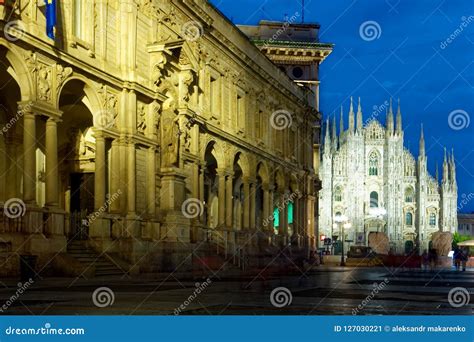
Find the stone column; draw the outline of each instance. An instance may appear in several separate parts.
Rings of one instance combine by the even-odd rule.
[[[31,112],[22,112],[24,121],[23,128],[23,158],[24,162],[23,169],[23,195],[25,203],[36,205],[36,116]]]
[[[127,207],[127,212],[128,216],[134,216],[136,211],[136,154],[135,145],[133,141],[129,141],[127,149]]]
[[[226,181],[226,216],[225,220],[226,226],[227,228],[232,230],[234,228],[233,225],[233,176],[232,174],[228,174]]]
[[[115,200],[110,203],[110,211],[114,213],[119,213],[121,210],[120,201],[121,203],[121,197],[125,195],[125,190],[122,186],[121,177],[120,150],[120,144],[118,139],[114,139],[112,143],[111,150],[111,166],[110,179],[110,191],[111,195],[120,194],[120,196]]]
[[[282,236],[287,237],[288,233],[288,200],[287,193],[283,193],[281,194],[280,203],[280,227],[279,232]]]
[[[46,195],[46,205],[49,207],[57,207],[59,204],[59,195],[58,191],[59,187],[58,171],[58,167],[57,124],[58,119],[54,118],[48,118],[46,124]]]
[[[156,162],[155,147],[150,147],[147,152],[147,213],[150,219],[155,218],[156,210]]]
[[[263,231],[264,230],[269,230],[270,222],[269,223],[270,212],[270,196],[271,194],[269,190],[268,185],[264,185],[263,188],[263,214],[262,221],[264,225],[267,221],[268,223],[269,224],[262,226]]]
[[[199,197],[198,197],[201,202],[202,203],[206,203],[207,209],[207,216],[209,216],[210,209],[209,204],[210,206],[209,200],[205,198],[204,187],[204,183],[205,179],[204,174],[206,169],[204,164],[199,167]],[[204,222],[204,215],[199,216],[200,223],[206,224],[208,222]]]
[[[251,230],[255,230],[256,226],[256,185],[253,181],[250,185],[250,209],[249,207],[250,213],[250,218],[249,227]]]
[[[100,131],[96,130],[94,133],[96,146],[95,157],[94,190],[94,209],[97,211],[103,207],[105,203],[106,191],[106,166],[105,143],[105,139]]]
[[[226,203],[226,186],[225,173],[222,169],[217,171],[218,181],[218,226],[222,228],[223,227],[225,226],[226,221],[225,216],[226,218],[226,213],[225,209]]]
[[[243,182],[244,201],[243,206],[243,229],[248,230],[250,227],[250,199],[252,195],[250,191],[250,188],[249,179],[244,177]]]

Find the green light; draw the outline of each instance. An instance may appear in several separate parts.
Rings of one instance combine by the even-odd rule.
[[[293,202],[289,202],[288,205],[288,224],[293,224],[294,220],[294,206]]]

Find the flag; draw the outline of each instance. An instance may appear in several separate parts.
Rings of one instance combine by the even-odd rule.
[[[56,0],[45,0],[46,6],[46,32],[48,37],[54,40],[55,39],[54,30],[54,29],[56,25]]]

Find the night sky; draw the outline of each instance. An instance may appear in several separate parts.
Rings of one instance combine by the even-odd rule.
[[[470,121],[474,113],[474,0],[305,0],[305,22],[316,22],[321,24],[320,41],[334,43],[335,50],[321,66],[321,110],[326,119],[336,114],[339,120],[339,106],[344,105],[346,129],[350,96],[361,97],[365,122],[375,115],[383,124],[385,120],[385,105],[391,96],[395,101],[400,97],[405,131],[405,144],[417,157],[421,124],[424,128],[429,171],[434,175],[437,161],[441,172],[445,146],[450,151],[454,149],[456,159],[459,200],[459,212],[474,212],[474,122]],[[284,20],[285,16],[291,17],[297,12],[301,19],[302,5],[300,0],[214,0],[210,1],[236,24],[257,24],[259,20]]]

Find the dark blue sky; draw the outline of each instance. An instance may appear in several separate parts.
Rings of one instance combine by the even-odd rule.
[[[454,147],[456,161],[460,212],[474,212],[474,121],[474,76],[474,0],[305,0],[305,22],[317,22],[321,24],[320,41],[335,43],[335,50],[321,66],[321,110],[326,117],[331,116],[343,104],[345,109],[347,126],[347,112],[350,96],[361,97],[365,121],[375,114],[374,108],[380,107],[391,97],[401,99],[405,137],[405,144],[416,156],[418,152],[420,125],[424,125],[429,170],[434,176],[436,161],[442,166],[444,146],[450,151]],[[283,20],[286,15],[291,16],[302,9],[301,0],[212,0],[214,4],[236,24],[257,24],[260,19]],[[360,29],[365,22],[375,22],[376,36],[361,34]],[[377,118],[385,122],[385,109]]]

